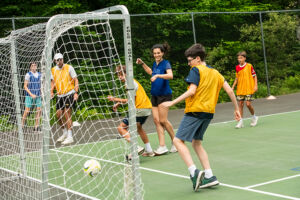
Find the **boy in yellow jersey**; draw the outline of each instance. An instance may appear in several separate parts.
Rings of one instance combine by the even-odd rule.
[[[237,54],[237,58],[239,63],[240,64],[236,66],[236,78],[233,84],[232,89],[234,90],[236,83],[237,85],[237,92],[236,90],[237,99],[239,103],[239,107],[241,115],[241,119],[240,120],[236,126],[236,128],[241,128],[244,126],[243,123],[243,113],[244,101],[246,101],[246,105],[248,108],[252,116],[251,124],[249,125],[254,126],[256,126],[258,119],[258,118],[255,114],[254,109],[251,103],[254,99],[254,94],[257,90],[257,77],[253,67],[250,63],[246,63],[246,51],[242,51]]]
[[[173,142],[177,149],[181,157],[187,166],[190,173],[190,177],[193,184],[194,192],[201,188],[211,187],[219,184],[219,183],[215,175],[214,177],[209,162],[208,156],[202,144],[204,134],[215,112],[215,109],[219,95],[219,92],[222,87],[226,91],[234,105],[234,112],[236,121],[240,119],[240,115],[238,106],[234,92],[221,74],[216,70],[205,64],[205,48],[200,44],[194,44],[184,52],[188,62],[188,64],[191,68],[189,74],[185,80],[189,86],[187,91],[173,101],[165,102],[162,105],[168,108],[184,100],[186,101],[185,113]],[[189,150],[185,144],[185,141],[191,142],[195,152],[199,159],[204,171],[197,169],[193,161]]]
[[[54,55],[54,61],[56,62],[56,66],[52,68],[51,79],[51,98],[55,97],[54,96],[54,89],[55,87],[57,96],[56,103],[56,114],[60,126],[63,131],[63,135],[58,138],[57,142],[61,142],[64,145],[70,144],[74,142],[72,134],[72,117],[71,119],[72,112],[72,108],[75,102],[78,98],[78,94],[79,84],[76,73],[74,69],[71,65],[65,64],[64,65],[63,56],[60,52]]]
[[[138,154],[140,155],[153,157],[155,155],[151,147],[149,140],[145,131],[142,127],[142,125],[146,122],[147,118],[151,115],[151,110],[152,106],[151,102],[146,93],[144,89],[140,84],[139,82],[134,79],[135,100],[136,112],[136,118],[137,130],[141,138],[145,145],[145,148],[138,146]],[[129,143],[130,141],[130,133],[128,132],[128,128],[129,122],[127,118],[125,118],[118,127],[118,131],[121,136],[125,138]],[[126,82],[126,66],[122,65],[123,66],[117,66],[116,70],[118,77],[122,82]],[[108,96],[108,100],[117,103],[113,106],[113,110],[116,111],[117,107],[122,104],[126,104],[128,100],[127,99],[115,98],[117,97]]]

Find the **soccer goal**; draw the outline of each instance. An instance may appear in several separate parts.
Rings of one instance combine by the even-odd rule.
[[[0,95],[0,195],[5,199],[143,199],[143,187],[139,170],[139,159],[137,153],[137,141],[135,115],[131,37],[130,17],[126,7],[122,6],[116,6],[96,11],[82,14],[58,15],[53,17],[46,23],[32,26],[14,31],[6,38],[0,39],[1,88]],[[73,106],[71,117],[73,121],[72,131],[74,142],[70,144],[64,145],[57,140],[63,133],[56,116],[56,97],[51,99],[50,91],[51,85],[51,68],[55,66],[53,58],[56,53],[61,53],[65,64],[71,65],[76,73],[79,84],[79,98]],[[34,75],[27,76],[31,69],[32,63],[36,63],[36,71],[40,73],[40,102],[36,101],[29,102],[24,87],[24,82]],[[85,174],[83,168],[86,160],[96,160],[100,163],[101,169],[97,175],[92,177]],[[117,127],[126,116],[129,120],[129,131],[131,135],[130,144],[118,135]],[[112,110],[113,103],[107,100],[109,95],[124,99],[128,99],[128,103],[120,106],[116,112]],[[115,68],[122,64],[126,64],[126,82],[122,83],[116,75]],[[126,159],[127,154],[132,154],[132,159],[129,164]],[[115,39],[114,32],[122,32]]]

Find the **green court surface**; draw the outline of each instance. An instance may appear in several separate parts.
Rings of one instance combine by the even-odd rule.
[[[170,153],[166,155],[154,157],[140,157],[140,163],[145,200],[169,200],[192,200],[196,199],[215,200],[247,200],[260,199],[264,200],[287,199],[300,199],[300,135],[299,128],[300,110],[295,112],[283,113],[260,117],[257,127],[250,127],[250,119],[244,121],[245,128],[239,129],[234,128],[236,122],[232,121],[212,124],[208,127],[204,139],[203,144],[209,156],[214,175],[216,175],[221,184],[213,188],[201,189],[197,192],[193,191],[187,168],[178,153]],[[60,160],[67,172],[65,175],[55,162],[50,165],[49,179],[52,186],[78,192],[93,197],[105,199],[107,195],[111,195],[109,199],[121,199],[120,194],[112,194],[112,187],[122,189],[124,181],[113,175],[115,171],[120,171],[126,165],[120,156],[115,155],[119,152],[109,150],[123,144],[124,140],[113,140],[99,143],[77,145],[50,150],[50,160]],[[101,158],[102,171],[95,177],[83,177],[82,166],[87,158]],[[19,168],[19,159],[18,155],[0,157],[1,168],[13,170],[12,166]],[[40,163],[40,152],[27,153],[27,163]],[[28,175],[34,179],[41,179],[39,169],[27,169]],[[152,148],[157,148],[158,142],[157,133],[149,134]],[[187,143],[196,165],[201,169],[199,162],[189,143]],[[83,185],[96,186],[96,190],[87,192]],[[166,141],[169,149],[171,145],[169,137],[166,133]],[[103,193],[99,196],[99,187]],[[140,139],[139,144],[143,145]]]
[[[214,175],[216,175],[221,184],[213,188],[207,189],[201,189],[197,192],[193,192],[192,185],[187,168],[177,153],[173,153],[163,156],[151,158],[141,158],[142,176],[146,193],[144,198],[148,200],[153,199],[184,199],[191,200],[196,199],[215,200],[222,199],[235,200],[271,199],[300,199],[300,144],[299,146],[300,136],[299,127],[300,111],[295,112],[283,113],[260,117],[257,127],[250,127],[250,119],[244,122],[245,127],[241,129],[235,129],[236,122],[230,122],[211,124],[207,130],[204,139],[203,144],[209,156]],[[190,143],[187,143],[193,157],[195,163],[200,169],[200,163],[192,149]],[[152,146],[156,146],[157,136],[151,135]],[[170,139],[167,135],[165,139]]]

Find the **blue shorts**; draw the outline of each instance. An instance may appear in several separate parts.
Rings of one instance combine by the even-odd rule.
[[[37,97],[34,99],[30,96],[26,96],[25,99],[25,107],[30,108],[34,105],[36,105],[36,107],[40,107],[42,106],[41,97]]]
[[[143,116],[139,117],[136,117],[136,123],[140,123],[142,125],[145,123],[148,117],[149,116]],[[128,126],[129,124],[128,118],[126,118],[121,121]]]
[[[192,140],[203,140],[203,137],[206,130],[211,120],[212,119],[206,118],[200,118],[187,113],[188,114],[185,114],[181,122],[178,130],[176,134],[176,137],[184,141],[187,141],[192,142]]]

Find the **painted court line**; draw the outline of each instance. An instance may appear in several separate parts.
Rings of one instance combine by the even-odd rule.
[[[283,195],[275,193],[267,192],[250,188],[246,187],[242,187],[228,184],[220,183],[220,185],[227,187],[253,192],[267,195],[271,196],[280,197],[285,199],[296,200],[300,200],[300,198]],[[141,170],[143,170],[158,173],[176,177],[187,179],[191,179],[187,176],[186,176],[169,172],[167,172],[159,170],[143,167],[140,167]],[[102,159],[97,158],[79,154],[68,152],[61,151],[57,150],[50,150],[52,151],[56,151],[62,153],[74,155],[83,157],[87,157],[91,159],[101,160],[102,161],[111,163],[116,164],[123,165],[127,165],[128,167],[128,164],[121,163],[113,161]],[[298,175],[299,177],[300,175],[300,174]]]
[[[246,188],[251,188],[258,187],[260,186],[269,184],[282,181],[285,180],[291,179],[293,178],[300,177],[300,174],[295,175],[291,176],[278,179],[262,183],[249,186],[245,187]]]

